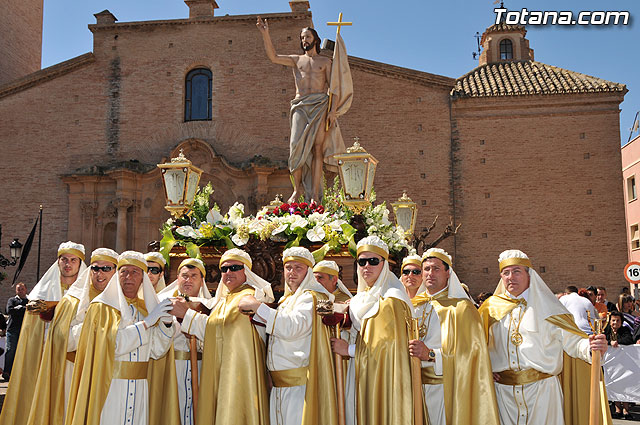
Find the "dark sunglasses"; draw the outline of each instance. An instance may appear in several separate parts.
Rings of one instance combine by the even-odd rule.
[[[373,257],[371,258],[361,258],[357,260],[358,265],[362,267],[366,266],[367,262],[372,266],[376,266],[380,264],[381,261],[384,261],[384,259],[381,259]]]
[[[222,273],[226,273],[230,271],[232,272],[236,272],[241,270],[245,267],[242,265],[231,265],[229,266],[221,266],[220,269]]]
[[[92,271],[97,273],[97,272],[101,271],[106,273],[111,271],[116,267],[112,266],[92,266],[90,267]]]
[[[149,272],[155,275],[159,274],[163,271],[162,270],[160,267],[158,267],[152,266],[154,267],[148,267],[148,272]]]
[[[406,269],[402,271],[403,276],[404,275],[408,275],[411,274],[411,273],[415,275],[419,275],[421,274],[421,270],[417,269]]]

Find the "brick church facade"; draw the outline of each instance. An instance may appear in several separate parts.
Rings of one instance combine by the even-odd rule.
[[[9,59],[0,64],[0,138],[3,148],[0,182],[4,196],[0,217],[6,246],[11,235],[24,241],[41,204],[45,207],[41,273],[54,260],[57,243],[70,239],[85,244],[88,252],[98,247],[145,250],[149,240],[160,239],[158,228],[167,217],[160,174],[156,166],[182,150],[204,172],[201,182],[211,181],[215,190],[213,198],[224,211],[236,201],[243,202],[251,213],[281,193],[287,197],[291,190],[286,163],[288,155],[289,102],[296,94],[290,69],[269,63],[253,15],[214,16],[215,0],[187,0],[190,18],[163,21],[119,22],[108,10],[96,14],[96,23],[89,25],[94,41],[93,51],[40,71],[42,0],[29,0],[40,5],[30,24],[41,29],[19,41],[26,57],[11,56],[12,45],[0,41],[0,54]],[[380,161],[375,183],[379,201],[394,202],[405,190],[418,205],[418,232],[440,216],[436,234],[449,219],[462,224],[459,233],[441,245],[453,255],[456,272],[476,293],[493,289],[498,279],[497,256],[504,249],[519,248],[528,253],[548,284],[557,289],[569,284],[618,284],[627,257],[623,197],[621,189],[619,111],[626,86],[536,62],[523,27],[501,24],[488,27],[482,38],[483,50],[478,67],[456,79],[350,56],[355,95],[351,110],[340,121],[346,144],[354,137]],[[261,15],[269,20],[273,42],[279,54],[299,51],[299,28],[313,25],[308,1],[293,0],[290,12]],[[210,74],[211,107],[202,120],[185,120],[187,81],[196,69]],[[21,278],[31,287],[36,276],[34,250]],[[17,24],[8,17],[0,39]],[[1,290],[1,301],[14,291],[5,284]]]

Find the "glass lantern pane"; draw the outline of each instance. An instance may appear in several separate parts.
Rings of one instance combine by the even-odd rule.
[[[367,186],[366,191],[367,195],[370,195],[373,187],[375,174],[376,166],[376,164],[372,162],[369,163],[367,181]]]
[[[198,173],[191,171],[188,178],[187,191],[185,201],[187,205],[191,205],[193,202],[195,194],[198,188],[198,183],[200,177]]]
[[[182,168],[177,169],[167,169],[164,175],[165,184],[167,195],[168,204],[171,205],[171,204],[176,205],[181,204],[182,197],[184,193],[185,187],[185,180],[186,176]]]
[[[405,232],[410,230],[412,219],[412,212],[411,208],[405,207],[400,207],[395,211],[398,224],[402,227]]]
[[[360,194],[364,192],[365,177],[366,169],[366,164],[360,161],[355,162],[349,162],[342,165],[342,172],[344,179],[344,185],[345,195],[349,195],[353,199],[359,199]]]

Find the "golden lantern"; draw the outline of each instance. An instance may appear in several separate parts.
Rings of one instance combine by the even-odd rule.
[[[337,154],[333,156],[337,161],[339,169],[340,180],[345,197],[345,203],[354,213],[359,214],[370,205],[370,197],[373,185],[378,160],[366,151],[359,143],[359,138],[355,137],[353,146],[347,149],[347,153]]]
[[[391,204],[393,208],[396,219],[396,225],[402,227],[405,231],[405,235],[408,237],[413,235],[417,218],[417,204],[410,199],[404,191],[402,197],[395,202]]]
[[[165,209],[169,211],[175,218],[179,218],[189,210],[193,202],[202,171],[184,156],[182,148],[179,155],[167,163],[157,165],[161,170],[163,178],[166,200],[166,204]]]

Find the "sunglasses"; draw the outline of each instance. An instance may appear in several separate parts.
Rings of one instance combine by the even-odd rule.
[[[101,271],[106,273],[111,271],[116,267],[112,266],[92,266],[90,267],[92,271],[97,273],[97,272]]]
[[[366,266],[367,263],[372,266],[376,266],[380,264],[381,261],[384,261],[384,259],[380,259],[375,257],[373,258],[361,258],[357,260],[358,265],[362,267]]]
[[[154,267],[148,267],[148,272],[149,272],[155,275],[159,274],[163,271],[162,270],[160,267],[158,267],[152,266]]]
[[[245,267],[242,265],[231,265],[229,266],[221,266],[220,269],[222,273],[226,273],[230,271],[232,272],[236,272],[241,270]]]
[[[421,270],[417,269],[406,269],[402,271],[402,274],[405,275],[413,274],[414,275],[419,275],[421,274]]]

